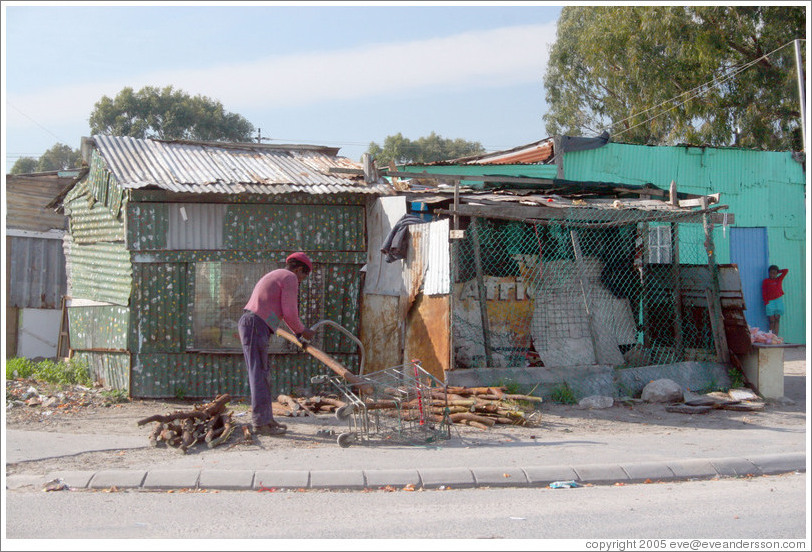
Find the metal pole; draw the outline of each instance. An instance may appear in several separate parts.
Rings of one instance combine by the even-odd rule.
[[[800,43],[800,39],[795,39],[794,44],[795,48],[796,66],[796,70],[798,81],[801,118],[802,142],[803,149],[805,152],[806,142],[806,113],[805,90],[805,72],[803,67]]]

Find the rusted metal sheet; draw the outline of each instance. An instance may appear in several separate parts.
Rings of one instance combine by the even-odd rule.
[[[406,333],[404,363],[417,359],[421,361],[422,367],[440,381],[445,381],[445,371],[450,368],[450,295],[444,295],[430,296],[421,294],[417,299],[406,320]]]
[[[361,307],[361,317],[360,339],[364,346],[365,352],[365,372],[372,372],[400,365],[403,361],[401,354],[402,348],[402,336],[403,320],[399,315],[399,297],[390,295],[364,294]]]
[[[267,194],[303,192],[310,194],[358,193],[393,194],[391,187],[385,183],[372,185],[331,172],[331,168],[360,169],[359,165],[346,158],[336,156],[338,149],[312,146],[273,146],[258,144],[233,144],[206,142],[163,141],[97,135],[93,139],[111,171],[123,188],[132,189],[154,186],[175,192],[236,194],[250,193]]]

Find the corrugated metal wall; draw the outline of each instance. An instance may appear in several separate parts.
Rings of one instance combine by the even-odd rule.
[[[522,164],[500,164],[498,165],[405,165],[402,170],[406,172],[425,172],[431,174],[480,175],[500,175],[516,177],[539,178],[547,178],[552,179],[557,178],[558,165]],[[465,180],[463,185],[474,187],[482,187],[482,182]]]
[[[676,182],[678,191],[697,194],[721,193],[720,203],[729,206],[728,212],[735,214],[735,227],[767,227],[771,262],[791,270],[784,282],[786,312],[781,322],[781,332],[787,342],[806,343],[806,248],[805,177],[802,165],[794,160],[790,152],[766,152],[729,148],[721,149],[683,146],[675,147],[657,147],[610,143],[603,147],[587,151],[567,152],[563,157],[565,179],[574,180],[619,182],[635,184],[652,183],[667,190],[672,180]],[[718,263],[728,263],[730,259],[730,232],[716,224],[713,235]],[[681,244],[680,257],[685,262],[693,262],[705,253],[683,251]]]
[[[102,161],[96,157],[89,178],[75,187],[65,199],[75,240],[65,240],[70,259],[70,286],[73,297],[114,303],[122,307],[99,306],[71,308],[72,348],[92,362],[96,374],[119,387],[126,386],[135,397],[209,397],[225,391],[239,397],[248,394],[241,350],[216,355],[188,350],[192,319],[191,300],[196,262],[258,262],[277,261],[294,249],[312,250],[314,262],[319,263],[317,272],[302,290],[300,313],[308,325],[326,317],[358,333],[357,303],[365,251],[365,200],[364,196],[330,197],[322,204],[315,204],[310,196],[300,205],[295,197],[274,198],[278,203],[236,204],[169,203],[146,192],[137,192],[149,201],[137,202],[120,193],[114,178],[104,169]],[[293,386],[309,385],[309,376],[324,372],[323,366],[306,355],[288,353],[273,354],[277,392],[289,392]],[[356,344],[341,333],[327,331],[321,336],[323,349],[350,363],[351,369],[357,369]],[[132,367],[128,356],[100,350],[121,349],[132,353]]]
[[[91,194],[88,182],[85,180],[75,186],[66,197],[64,203],[65,213],[70,216],[70,232],[73,240],[77,243],[94,243],[98,241],[106,241],[110,242],[117,241],[123,242],[125,237],[122,213],[114,216],[109,208],[103,204],[96,201]]]
[[[61,307],[61,299],[66,294],[67,281],[65,269],[65,258],[61,240],[40,238],[6,236],[7,254],[7,276],[6,303],[8,307],[47,309],[56,309]]]
[[[67,309],[68,315],[71,347],[74,351],[95,350],[111,350],[126,351],[130,316],[130,309],[124,306],[93,305],[72,307]]]
[[[184,336],[188,325],[187,316],[187,306],[189,302],[189,294],[186,263],[136,263],[133,268],[132,320],[130,339],[130,350],[135,353],[182,352],[186,347]]]
[[[102,242],[83,245],[68,242],[69,262],[68,272],[70,276],[68,293],[71,297],[105,301],[121,305],[128,305],[132,282],[132,265],[130,261],[130,254],[123,243],[114,243]]]
[[[133,354],[132,383],[132,396],[142,398],[165,398],[170,397],[203,398],[212,397],[222,393],[228,393],[235,397],[250,396],[243,355],[189,353],[181,354]],[[272,379],[271,383],[274,393],[290,393],[292,389],[299,387],[313,388],[309,378],[316,375],[332,373],[329,369],[308,355],[300,354],[272,355],[270,361]],[[358,355],[333,354],[335,359],[351,370],[358,371]]]

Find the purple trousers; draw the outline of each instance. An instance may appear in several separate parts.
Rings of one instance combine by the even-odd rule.
[[[268,354],[268,344],[272,332],[268,325],[258,316],[250,312],[245,312],[239,320],[239,332],[247,370],[251,396],[252,418],[252,423],[256,427],[273,422],[272,399],[269,378],[270,373]]]

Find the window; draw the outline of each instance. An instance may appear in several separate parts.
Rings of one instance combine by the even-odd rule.
[[[197,350],[242,350],[238,330],[238,323],[255,284],[266,272],[283,267],[282,263],[265,262],[260,263],[226,262],[200,262],[195,264],[195,280],[192,333],[190,347]]]
[[[672,259],[671,234],[671,225],[660,225],[658,226],[650,226],[648,232],[647,263],[670,263]]]

